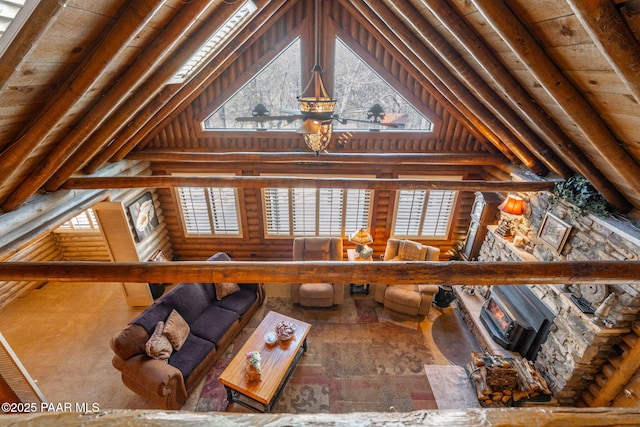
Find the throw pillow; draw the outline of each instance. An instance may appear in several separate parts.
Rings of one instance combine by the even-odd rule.
[[[175,309],[173,309],[166,321],[163,333],[168,339],[172,346],[176,351],[180,350],[184,343],[188,337],[190,330],[188,323],[183,318]]]
[[[412,261],[416,261],[420,260],[419,255],[421,251],[422,245],[416,242],[410,241],[405,239],[400,245],[398,253],[399,257],[405,260]]]
[[[330,240],[322,238],[312,238],[308,239],[305,239],[304,246],[303,256],[303,260],[308,261],[324,261],[329,260],[330,256],[329,256],[331,249],[331,244]]]
[[[145,345],[145,350],[148,356],[154,359],[163,361],[167,363],[173,349],[169,339],[163,334],[164,326],[164,322],[159,321],[156,325],[153,333]]]
[[[227,296],[239,291],[241,291],[237,283],[215,283],[216,292],[216,296],[217,300],[221,300]]]

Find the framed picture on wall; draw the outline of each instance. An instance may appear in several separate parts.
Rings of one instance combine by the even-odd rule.
[[[128,207],[133,223],[137,239],[140,242],[144,240],[158,225],[158,219],[154,207],[152,195],[150,192],[146,192]]]
[[[572,227],[567,223],[552,214],[547,212],[544,217],[538,235],[539,239],[559,254],[562,250]]]

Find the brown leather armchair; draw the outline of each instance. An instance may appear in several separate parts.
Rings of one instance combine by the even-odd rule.
[[[411,315],[427,315],[434,296],[438,291],[438,285],[428,284],[400,285],[395,285],[375,284],[374,298],[376,302],[382,303],[384,307],[399,312]],[[389,239],[385,250],[384,261],[435,261],[439,260],[440,248],[429,246],[408,240]]]
[[[303,306],[314,307],[330,307],[336,304],[342,304],[344,301],[345,283],[324,283],[293,283],[290,285],[291,297],[293,303],[298,303]],[[343,260],[343,242],[341,237],[302,237],[293,239],[293,261],[318,261],[327,260],[339,261]]]

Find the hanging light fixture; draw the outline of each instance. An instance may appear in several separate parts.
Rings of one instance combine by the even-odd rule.
[[[312,72],[311,78],[301,95],[297,97],[301,114],[303,118],[303,124],[297,131],[303,135],[306,145],[314,152],[316,156],[327,147],[331,139],[332,127],[332,118],[335,110],[336,100],[327,93],[322,77],[323,70],[320,64],[320,1],[316,0],[315,5],[315,50],[316,60]]]

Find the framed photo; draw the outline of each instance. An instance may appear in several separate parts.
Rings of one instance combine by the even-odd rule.
[[[146,192],[132,204],[127,207],[129,211],[132,219],[137,239],[140,242],[144,240],[158,225],[158,219],[154,207],[152,195],[150,192]]]
[[[563,247],[566,242],[570,231],[572,227],[567,223],[552,214],[547,212],[544,218],[538,234],[539,239],[541,240],[558,254],[561,253]]]

